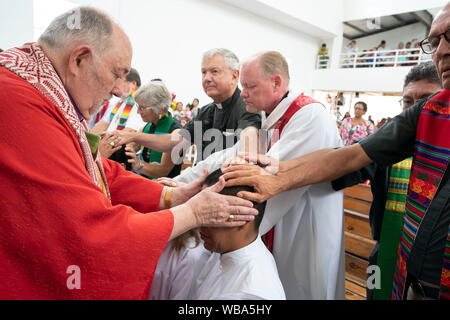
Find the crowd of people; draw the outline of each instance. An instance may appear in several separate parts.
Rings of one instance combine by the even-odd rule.
[[[131,67],[132,45],[125,31],[106,14],[92,7],[80,7],[80,29],[68,28],[71,10],[55,18],[38,40],[0,53],[0,107],[10,117],[0,128],[4,140],[0,176],[3,195],[0,258],[0,297],[6,299],[150,299],[298,300],[345,299],[345,270],[343,204],[343,188],[368,180],[385,182],[371,185],[374,196],[370,217],[373,236],[378,243],[369,263],[380,265],[385,286],[368,294],[369,299],[449,299],[449,244],[450,202],[448,118],[449,110],[450,4],[434,19],[429,36],[421,45],[423,52],[432,54],[434,62],[414,67],[405,78],[402,105],[405,111],[376,130],[373,121],[363,119],[369,107],[362,101],[355,102],[353,115],[342,120],[339,127],[324,105],[291,86],[291,70],[286,58],[278,51],[262,51],[242,61],[231,50],[217,47],[203,53],[201,67],[203,92],[212,100],[201,108],[197,99],[185,107],[159,78],[142,84],[139,72]],[[180,164],[187,150],[194,145],[197,151],[196,165],[181,171]],[[342,91],[331,101],[337,110],[346,104]],[[404,184],[397,188],[391,188],[400,176]],[[398,206],[392,207],[391,195],[403,196],[393,200]],[[409,193],[403,186],[409,181]]]
[[[356,40],[353,40],[344,47],[344,53],[343,68],[352,68],[381,67],[406,66],[413,66],[425,60],[429,60],[429,55],[423,53],[420,47],[420,42],[416,39],[412,39],[411,41],[403,42],[399,42],[396,49],[388,48],[386,40],[381,40],[379,44],[373,48],[365,49],[361,51],[357,46]]]

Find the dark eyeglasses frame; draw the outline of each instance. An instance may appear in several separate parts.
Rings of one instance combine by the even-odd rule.
[[[434,54],[439,46],[441,39],[442,36],[444,36],[445,40],[450,43],[450,28],[449,28],[444,32],[435,36],[429,37],[426,38],[419,43],[422,50],[425,54]],[[438,45],[434,48],[432,48],[432,43],[431,45],[430,37],[433,41],[435,39],[439,39],[439,41]],[[431,47],[431,51],[424,48],[428,45]]]

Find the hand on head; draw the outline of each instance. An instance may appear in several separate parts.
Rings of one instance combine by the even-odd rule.
[[[242,191],[237,194],[240,197],[252,201],[261,203],[267,200],[277,194],[274,187],[277,183],[276,175],[280,170],[280,162],[277,160],[269,156],[260,155],[254,156],[247,154],[239,154],[238,157],[227,160],[222,169],[223,174],[224,172],[224,178],[227,182],[225,187],[240,186],[245,185],[253,187],[255,191],[254,192]]]
[[[230,196],[219,194],[225,186],[225,181],[223,177],[221,177],[218,183],[210,187],[206,188],[188,201],[186,204],[190,206],[197,220],[198,225],[203,226],[232,227],[236,227],[243,226],[246,222],[254,220],[254,216],[258,214],[257,210],[253,208],[253,204],[249,201],[234,196]],[[232,214],[233,219],[229,220]]]

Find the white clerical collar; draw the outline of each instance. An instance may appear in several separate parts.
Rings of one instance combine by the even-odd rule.
[[[262,120],[263,122],[261,130],[268,130],[273,129],[273,128],[277,123],[279,119],[283,116],[289,107],[293,102],[299,95],[298,93],[294,93],[290,90],[288,97],[287,97],[281,101],[278,105],[271,113],[268,117],[264,116]]]
[[[226,267],[230,265],[241,264],[247,259],[253,255],[258,246],[264,245],[260,236],[258,235],[256,239],[251,243],[246,246],[234,251],[223,254],[220,255],[220,259],[222,267]]]
[[[221,103],[217,104],[216,103],[217,108],[221,110],[223,109],[223,107]]]

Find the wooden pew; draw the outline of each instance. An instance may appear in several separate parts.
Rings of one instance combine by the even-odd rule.
[[[369,221],[369,212],[372,200],[372,196],[370,186],[360,184],[344,190],[344,225],[345,247],[346,271],[346,299],[351,300],[366,300],[366,272],[368,265],[368,259],[375,245],[375,242],[372,237]]]

